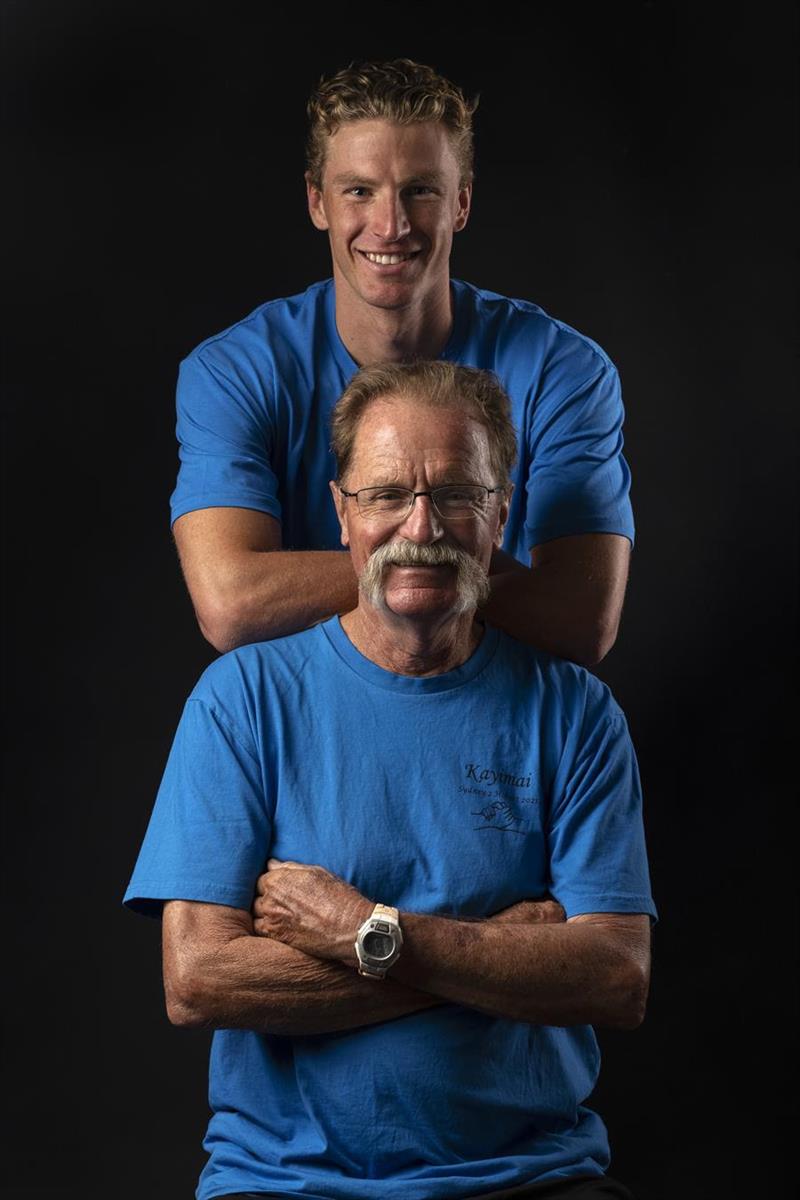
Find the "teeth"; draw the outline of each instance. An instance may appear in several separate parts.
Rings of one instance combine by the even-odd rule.
[[[412,256],[409,254],[380,254],[369,252],[363,252],[369,261],[381,265],[396,265],[407,260]]]

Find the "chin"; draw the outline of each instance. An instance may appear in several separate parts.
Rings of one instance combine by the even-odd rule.
[[[405,308],[411,303],[414,297],[414,289],[405,284],[391,288],[386,286],[380,289],[363,289],[360,293],[365,302],[371,306],[388,310],[393,310]]]
[[[414,617],[443,617],[448,615],[457,616],[458,598],[453,592],[442,593],[426,589],[427,594],[418,591],[408,592],[386,593],[383,598],[383,603],[386,610],[399,616]]]

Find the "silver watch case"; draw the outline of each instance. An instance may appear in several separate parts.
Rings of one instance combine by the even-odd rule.
[[[402,933],[398,922],[390,917],[372,914],[358,929],[355,945],[355,950],[359,966],[359,974],[381,979],[385,978],[387,971],[399,958],[403,943]],[[369,935],[377,935],[382,939],[389,938],[392,942],[391,952],[379,956],[370,951],[370,944],[378,939]]]

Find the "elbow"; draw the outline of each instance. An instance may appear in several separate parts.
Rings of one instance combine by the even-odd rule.
[[[578,652],[574,660],[580,665],[590,669],[596,667],[612,649],[616,641],[619,627],[619,618],[609,616],[598,619],[587,629],[576,648]]]
[[[211,619],[196,610],[198,625],[203,636],[210,645],[218,652],[222,654],[234,649],[241,644],[241,640],[237,637],[237,628],[234,622],[216,618]]]
[[[619,974],[614,982],[611,1012],[605,1022],[606,1027],[624,1031],[634,1030],[641,1025],[645,1017],[649,987],[649,974],[639,963],[631,963],[627,969]]]
[[[195,973],[183,969],[180,973],[174,972],[165,975],[164,986],[167,1017],[172,1025],[182,1028],[197,1028],[208,1027],[211,1023],[211,1015],[208,1009],[208,998],[204,990],[200,987],[198,977]]]
[[[246,622],[240,605],[231,597],[220,596],[193,598],[195,614],[202,634],[215,650],[222,654],[234,649],[248,641]]]

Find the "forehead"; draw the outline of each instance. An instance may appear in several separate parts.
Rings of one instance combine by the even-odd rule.
[[[409,177],[426,174],[458,174],[458,166],[446,125],[437,121],[430,121],[402,124],[379,119],[360,119],[343,123],[326,141],[325,182],[332,182],[337,174],[360,174],[377,176],[391,170]]]
[[[358,479],[362,486],[372,482],[411,482],[423,475],[460,482],[482,482],[490,470],[489,434],[484,424],[462,409],[436,407],[409,399],[383,398],[371,402],[357,425],[348,476],[351,480]]]

